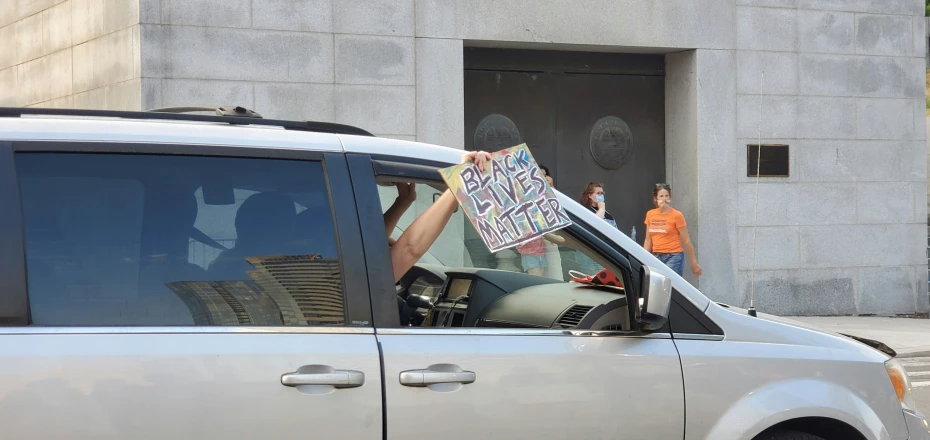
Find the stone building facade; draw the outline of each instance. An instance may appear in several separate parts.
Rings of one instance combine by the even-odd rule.
[[[642,75],[661,78],[655,104],[665,109],[657,148],[664,148],[664,178],[673,185],[676,205],[686,215],[705,275],[694,283],[712,299],[744,306],[754,288],[757,309],[779,314],[907,314],[927,311],[927,160],[925,106],[926,23],[921,0],[62,0],[0,0],[0,105],[132,109],[195,105],[244,105],[268,117],[330,121],[358,125],[378,135],[465,148],[475,134],[466,131],[468,51],[474,48],[557,51],[563,54],[626,54],[658,58],[661,68]],[[789,145],[788,175],[755,179],[747,175],[747,147],[761,136],[762,143]],[[588,150],[572,145],[556,145],[562,150],[584,156]],[[532,68],[502,64],[504,70],[535,72]],[[614,200],[623,198],[625,187],[610,188]],[[590,63],[580,61],[572,69],[589,72]]]

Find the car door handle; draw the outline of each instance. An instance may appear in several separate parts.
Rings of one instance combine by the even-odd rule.
[[[359,371],[345,370],[334,370],[329,372],[311,373],[290,373],[282,375],[281,380],[282,385],[294,387],[304,385],[328,385],[337,388],[348,388],[359,387],[364,384],[364,373]]]
[[[469,384],[475,382],[476,378],[476,373],[469,371],[450,372],[427,370],[412,370],[400,372],[400,384],[413,387],[426,387],[430,385],[449,383]]]

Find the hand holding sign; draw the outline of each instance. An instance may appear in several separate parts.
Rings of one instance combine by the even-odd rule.
[[[485,172],[486,163],[492,159],[492,154],[485,152],[469,152],[462,155],[461,164],[467,164],[472,163],[478,168],[480,172]]]
[[[442,176],[474,227],[490,250],[494,252],[522,244],[554,231],[569,226],[571,222],[525,144],[490,154],[466,153],[461,164],[440,170]]]
[[[412,203],[416,201],[416,194],[415,183],[396,182],[395,187],[397,188],[398,194],[397,200],[403,204],[409,207]]]

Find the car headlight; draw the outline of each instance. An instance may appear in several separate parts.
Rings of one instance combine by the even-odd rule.
[[[913,395],[911,391],[911,385],[906,370],[897,360],[892,358],[885,362],[885,368],[894,387],[897,397],[903,408],[912,411],[916,411],[916,406],[913,399]]]

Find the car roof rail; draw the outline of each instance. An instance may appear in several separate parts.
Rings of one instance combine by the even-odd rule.
[[[238,117],[263,118],[260,114],[252,110],[239,106],[235,106],[233,107],[172,107],[152,109],[147,111],[153,112],[168,113],[210,112],[214,112],[218,116],[233,116]]]
[[[13,107],[0,107],[0,117],[20,117],[29,115],[118,118],[140,120],[162,120],[224,123],[232,125],[252,125],[275,126],[290,130],[375,137],[370,132],[355,126],[335,123],[312,121],[298,121],[267,119],[255,116],[201,115],[182,112],[170,109],[159,111],[136,111],[49,108],[31,107],[27,108]],[[219,111],[213,107],[202,107],[209,109],[195,111]],[[243,108],[246,114],[255,112]]]

